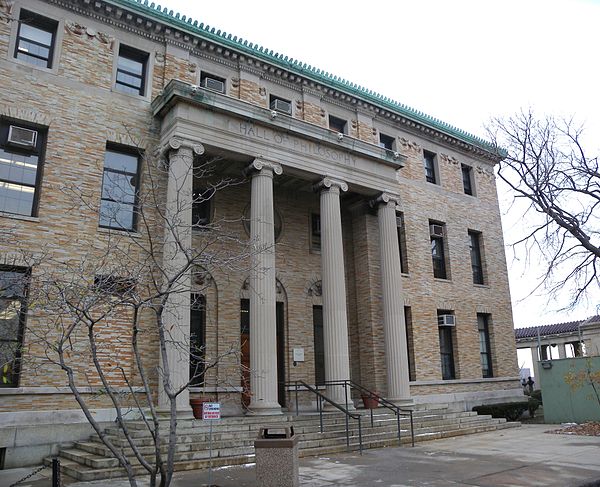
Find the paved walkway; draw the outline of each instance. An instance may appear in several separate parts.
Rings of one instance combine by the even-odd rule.
[[[302,487],[360,486],[393,487],[423,486],[432,487],[452,486],[509,487],[541,486],[550,487],[600,486],[600,437],[591,437],[548,434],[544,432],[558,427],[551,425],[524,425],[519,428],[421,443],[414,448],[407,447],[369,450],[362,456],[354,453],[301,459],[300,472]],[[219,487],[257,487],[253,466],[222,468],[214,472],[212,483]],[[172,487],[199,487],[208,482],[207,471],[194,471],[177,473]],[[69,487],[127,487],[129,483],[120,481],[72,482]],[[0,472],[0,487],[10,486],[13,471]],[[22,486],[41,487],[51,486],[47,478],[19,484]]]

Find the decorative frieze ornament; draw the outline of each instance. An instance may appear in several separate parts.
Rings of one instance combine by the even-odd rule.
[[[411,151],[420,153],[422,149],[420,145],[415,142],[405,138],[401,137],[398,139],[403,149]]]
[[[4,12],[5,13],[9,16],[7,20],[10,21],[10,16],[12,12],[15,2],[14,0],[0,0],[0,12]]]
[[[480,166],[476,166],[475,170],[476,168],[477,173],[486,177],[492,179],[494,178],[494,174],[493,170],[489,170]]]
[[[78,23],[71,21],[66,21],[65,24],[65,28],[68,33],[81,37],[91,39],[95,39],[102,44],[109,46],[112,50],[115,38],[104,33],[96,31],[94,28],[86,27]]]
[[[450,156],[446,154],[441,153],[440,155],[440,159],[444,162],[449,164],[458,165],[459,165],[460,161],[456,158],[452,156]]]
[[[322,281],[318,280],[309,285],[307,292],[308,296],[322,296]]]

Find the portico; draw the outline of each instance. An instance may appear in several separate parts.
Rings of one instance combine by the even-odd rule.
[[[280,269],[276,266],[274,182],[283,174],[311,184],[319,199],[321,241],[320,260],[320,279],[322,283],[322,300],[325,382],[350,379],[351,361],[359,358],[350,356],[348,324],[348,298],[346,284],[344,236],[342,230],[342,194],[352,192],[354,199],[364,199],[366,211],[370,211],[368,201],[377,214],[379,229],[381,272],[379,277],[382,291],[383,322],[385,333],[385,359],[387,374],[387,397],[400,405],[411,405],[408,377],[407,350],[399,251],[396,229],[396,208],[401,196],[389,189],[397,184],[397,171],[401,168],[404,157],[400,154],[350,137],[341,137],[331,131],[218,94],[194,94],[189,85],[172,80],[165,90],[164,95],[153,102],[154,114],[162,119],[162,140],[200,140],[208,152],[236,162],[239,167],[245,167],[244,173],[250,180],[250,238],[252,249],[248,291],[250,326],[250,380],[251,398],[248,410],[253,414],[280,414],[281,408],[277,398],[277,383],[290,378],[277,377],[276,310],[276,277]],[[344,390],[339,386],[328,386],[326,395],[339,404],[345,403]],[[182,308],[190,304],[181,302]]]

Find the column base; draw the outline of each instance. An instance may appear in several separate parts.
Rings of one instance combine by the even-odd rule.
[[[251,403],[246,411],[246,415],[259,416],[282,415],[283,413],[282,409],[279,403],[257,404],[253,404]]]

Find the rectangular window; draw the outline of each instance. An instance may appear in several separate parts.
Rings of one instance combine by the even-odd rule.
[[[14,57],[40,67],[48,68],[52,68],[52,60],[57,30],[58,22],[38,15],[26,10],[21,10]]]
[[[436,154],[428,151],[424,150],[424,167],[425,171],[426,181],[433,184],[437,184],[436,170],[435,165]]]
[[[469,231],[468,233],[469,237],[472,275],[474,284],[484,284],[484,278],[482,257],[481,246],[481,235],[479,232]]]
[[[225,78],[219,77],[215,75],[203,72],[202,71],[200,80],[201,86],[210,90],[215,91],[221,93],[225,93],[226,89]]]
[[[15,214],[34,217],[37,213],[37,202],[41,177],[41,168],[45,143],[45,130],[26,125],[19,122],[12,123],[5,121],[0,121],[0,211]]]
[[[451,380],[456,378],[455,370],[453,334],[454,326],[448,326],[444,324],[444,320],[439,318],[440,316],[454,314],[450,311],[444,310],[437,310],[439,337],[442,378],[442,380]],[[450,322],[450,320],[446,320],[446,324]]]
[[[124,45],[120,45],[117,64],[116,83],[116,88],[120,91],[131,94],[141,95],[142,97],[145,93],[146,75],[149,54]]]
[[[314,340],[314,349],[315,383],[317,385],[325,385],[325,369],[323,323],[323,311],[322,306],[313,306],[313,318]]]
[[[394,150],[394,138],[388,135],[381,133],[379,133],[379,146],[386,149],[391,151]]]
[[[205,360],[206,332],[206,300],[204,295],[198,294],[191,294],[190,325],[190,372],[189,370],[190,385],[195,386],[200,386],[204,385]]]
[[[483,378],[489,378],[493,377],[492,358],[490,342],[489,315],[487,314],[478,313],[477,316],[479,339],[481,364]]]
[[[445,235],[445,226],[443,223],[433,222],[430,221],[430,232],[431,248],[433,268],[434,278],[447,279],[448,275],[446,266],[445,245],[444,237]]]
[[[346,134],[347,122],[347,121],[331,115],[329,115],[329,127],[330,129],[339,133]]]
[[[463,185],[464,193],[468,195],[474,195],[473,188],[473,184],[472,178],[473,176],[472,167],[461,163],[461,169]]]
[[[284,113],[290,115],[292,114],[292,106],[291,101],[278,97],[274,95],[270,95],[270,109],[279,112]]]
[[[101,227],[135,231],[136,219],[136,209],[138,185],[139,157],[132,151],[124,151],[119,149],[108,147],[105,155],[103,181],[99,223]]]
[[[416,370],[415,359],[414,342],[412,322],[412,314],[411,307],[407,306],[404,306],[404,312],[406,332],[407,350],[408,358],[409,380],[414,382],[416,379]]]
[[[406,241],[406,231],[405,233],[403,214],[398,212],[396,215],[397,231],[399,247],[401,268],[401,273],[409,273],[408,266],[407,252]]]
[[[211,220],[211,199],[214,194],[214,191],[210,189],[206,190],[198,189],[193,192],[192,213],[192,227],[196,230],[206,230],[206,226],[210,224]]]
[[[311,250],[320,251],[321,249],[321,230],[320,215],[312,213],[311,216]]]
[[[26,301],[29,272],[26,268],[0,267],[0,387],[18,387],[19,381],[20,364],[26,313]]]

